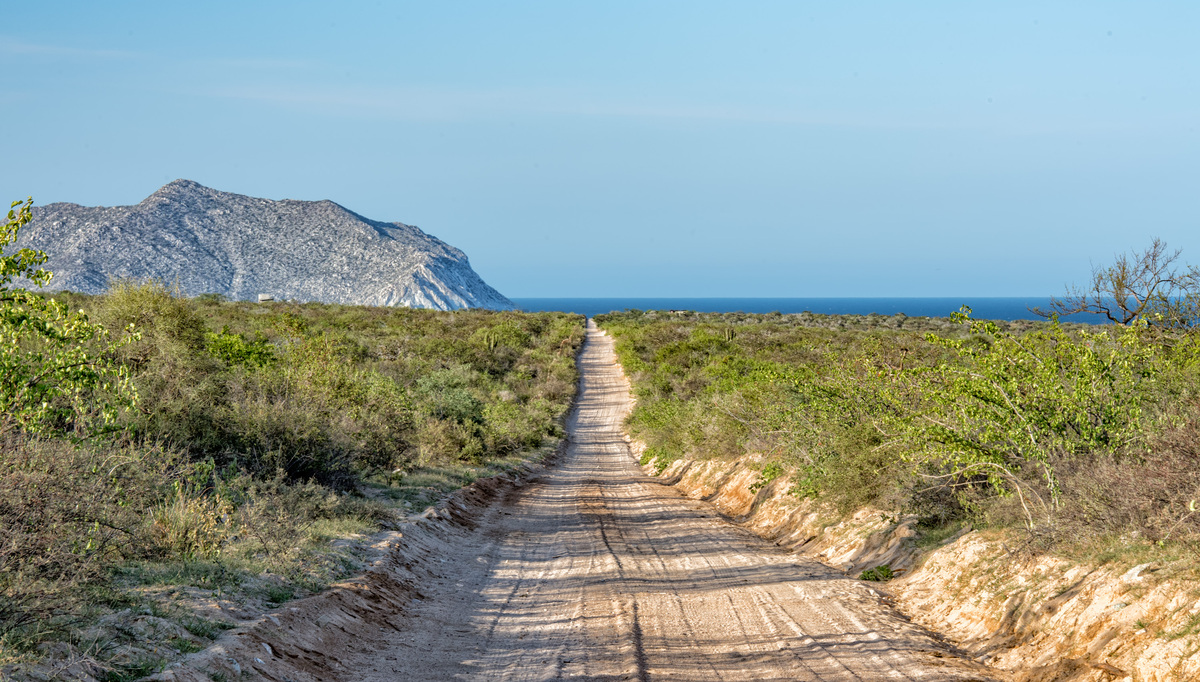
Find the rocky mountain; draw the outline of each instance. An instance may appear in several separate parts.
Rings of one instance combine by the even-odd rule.
[[[46,266],[55,276],[47,289],[98,293],[105,290],[111,278],[156,278],[180,285],[186,294],[218,293],[235,300],[255,299],[262,293],[283,300],[316,301],[363,305],[423,307],[447,310],[471,307],[511,310],[514,304],[478,277],[463,252],[409,225],[373,221],[330,201],[269,200],[214,190],[185,179],[169,183],[135,206],[87,207],[65,202],[34,208],[34,220],[22,230],[17,246],[41,249],[52,257]]]

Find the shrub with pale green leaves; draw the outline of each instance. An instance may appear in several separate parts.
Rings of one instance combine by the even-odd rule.
[[[133,405],[136,398],[128,370],[116,360],[115,351],[137,337],[131,328],[123,339],[111,342],[107,328],[92,322],[83,311],[72,311],[59,301],[13,286],[14,280],[24,279],[39,287],[49,283],[53,274],[39,267],[49,259],[45,253],[33,249],[5,250],[16,241],[20,229],[32,220],[32,199],[13,202],[0,233],[0,434],[13,428],[32,433],[70,433],[90,435],[112,428],[120,411]]]
[[[1103,519],[1105,532],[1135,531],[1146,536],[1172,536],[1166,529],[1195,525],[1189,503],[1200,496],[1193,477],[1179,474],[1194,467],[1196,422],[1193,406],[1200,397],[1200,341],[1186,330],[1171,332],[1143,324],[1127,327],[974,320],[966,308],[944,321],[930,321],[902,329],[852,328],[853,316],[734,316],[723,314],[662,315],[635,311],[598,316],[597,322],[614,336],[620,361],[631,375],[638,400],[628,425],[647,446],[642,462],[659,465],[681,457],[760,455],[790,473],[792,493],[830,503],[844,514],[868,504],[915,513],[932,525],[968,518],[973,523],[1021,524],[1046,537],[1058,533],[1079,535],[1084,514]],[[773,466],[754,486],[764,485],[779,472]],[[1124,483],[1123,471],[1142,480]]]
[[[1115,453],[1136,443],[1144,434],[1143,414],[1164,364],[1161,347],[1147,341],[1139,327],[1105,328],[1068,335],[1055,320],[1045,329],[1018,336],[1000,330],[994,322],[971,319],[966,307],[951,318],[967,327],[970,336],[955,338],[927,335],[928,342],[954,352],[954,358],[935,367],[897,375],[897,381],[913,381],[925,402],[908,419],[909,458],[936,462],[948,478],[964,479],[973,474],[985,476],[996,489],[1024,496],[1018,469],[1032,465],[1040,471],[1050,499],[1045,503],[1057,507],[1061,492],[1051,459],[1086,454]]]

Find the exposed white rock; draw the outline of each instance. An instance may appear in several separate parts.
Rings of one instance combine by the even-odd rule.
[[[42,249],[52,257],[46,267],[56,275],[47,289],[99,293],[106,289],[111,278],[156,278],[179,285],[186,294],[218,293],[235,300],[256,300],[260,294],[280,299],[366,305],[421,307],[447,310],[472,307],[511,310],[515,305],[475,274],[464,253],[410,225],[372,221],[330,201],[268,200],[214,190],[185,179],[169,183],[135,206],[85,207],[65,202],[35,208],[33,222],[22,230],[18,246]]]

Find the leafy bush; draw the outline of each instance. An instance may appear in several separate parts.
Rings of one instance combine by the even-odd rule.
[[[244,335],[231,333],[226,325],[220,333],[210,333],[206,335],[207,340],[206,349],[209,354],[232,366],[265,367],[274,363],[277,359],[273,347],[261,332],[252,340],[248,340]]]
[[[902,466],[885,431],[896,413],[900,396],[881,390],[887,379],[880,376],[881,363],[919,360],[930,365],[938,355],[937,349],[925,348],[916,332],[902,334],[904,348],[894,348],[875,333],[814,329],[793,318],[769,322],[751,315],[732,327],[724,314],[688,320],[610,315],[601,317],[603,326],[614,333],[621,361],[632,374],[638,403],[630,419],[631,431],[648,445],[647,456],[669,451],[680,456],[736,456],[748,451],[768,454],[779,469],[796,469],[793,490],[804,495],[827,497],[847,508],[883,495],[896,479],[886,469]],[[919,349],[920,356],[904,349]]]
[[[142,339],[121,351],[142,399],[141,408],[123,421],[142,441],[165,443],[188,452],[196,461],[211,458],[220,466],[243,467],[268,479],[281,469],[290,481],[316,480],[339,489],[349,489],[359,475],[370,477],[443,462],[480,463],[538,446],[543,438],[556,436],[575,385],[574,353],[583,339],[580,317],[565,315],[465,311],[449,312],[281,303],[266,308],[250,303],[186,299],[163,283],[123,281],[101,297],[69,297],[111,325],[136,324]]]
[[[137,337],[132,335],[111,343],[106,327],[92,323],[83,311],[71,311],[62,302],[11,286],[14,280],[24,278],[37,287],[49,283],[53,274],[39,267],[49,259],[45,253],[27,248],[7,254],[4,248],[16,241],[20,229],[32,220],[31,201],[13,203],[0,230],[0,435],[14,429],[43,434],[65,433],[90,434],[112,427],[120,411],[133,405],[137,394],[131,388],[128,370],[114,359],[113,352]]]
[[[692,313],[668,316],[637,311],[599,316],[596,320],[615,337],[620,360],[631,375],[638,401],[628,426],[647,446],[642,461],[659,463],[661,452],[693,457],[766,455],[771,465],[754,485],[759,488],[786,469],[792,474],[792,494],[820,499],[844,513],[869,504],[919,515],[928,527],[960,523],[1020,525],[1052,543],[1103,533],[1173,541],[1200,536],[1200,481],[1188,473],[1195,469],[1193,417],[1180,407],[1200,399],[1196,380],[1200,343],[1195,336],[1142,325],[1115,327],[973,320],[967,308],[945,320],[898,319],[887,329],[881,316],[765,316]]]
[[[783,475],[785,472],[784,468],[777,462],[771,462],[763,467],[759,477],[749,488],[751,492],[757,492],[767,486],[776,479]]]
[[[482,420],[484,404],[471,389],[472,378],[470,367],[459,365],[454,367],[431,372],[418,379],[416,387],[426,409],[431,416],[440,419],[446,419],[461,423],[468,422],[478,422]]]
[[[1051,506],[1057,506],[1062,492],[1051,460],[1088,454],[1114,453],[1134,443],[1143,433],[1142,413],[1160,369],[1155,345],[1145,343],[1139,330],[1127,328],[1110,335],[1110,331],[1080,332],[1074,339],[1057,324],[1019,337],[1000,331],[994,323],[970,319],[967,307],[952,318],[968,327],[970,336],[963,338],[928,337],[929,342],[953,351],[957,357],[930,370],[903,376],[901,380],[913,380],[929,406],[910,418],[909,440],[924,460],[935,462],[947,478],[962,479],[974,473],[983,475],[996,490],[1026,495],[1017,470],[1030,464],[1040,470]]]

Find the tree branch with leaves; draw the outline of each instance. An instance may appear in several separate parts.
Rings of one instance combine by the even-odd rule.
[[[17,280],[26,280],[39,288],[48,284],[54,275],[40,266],[49,260],[44,252],[32,248],[10,249],[22,228],[32,221],[32,198],[12,203],[0,233],[0,434],[10,430],[90,436],[112,429],[121,409],[132,406],[137,398],[127,369],[117,361],[113,351],[137,338],[132,326],[121,340],[110,341],[107,328],[91,322],[83,311],[70,311],[63,303],[12,284]]]

